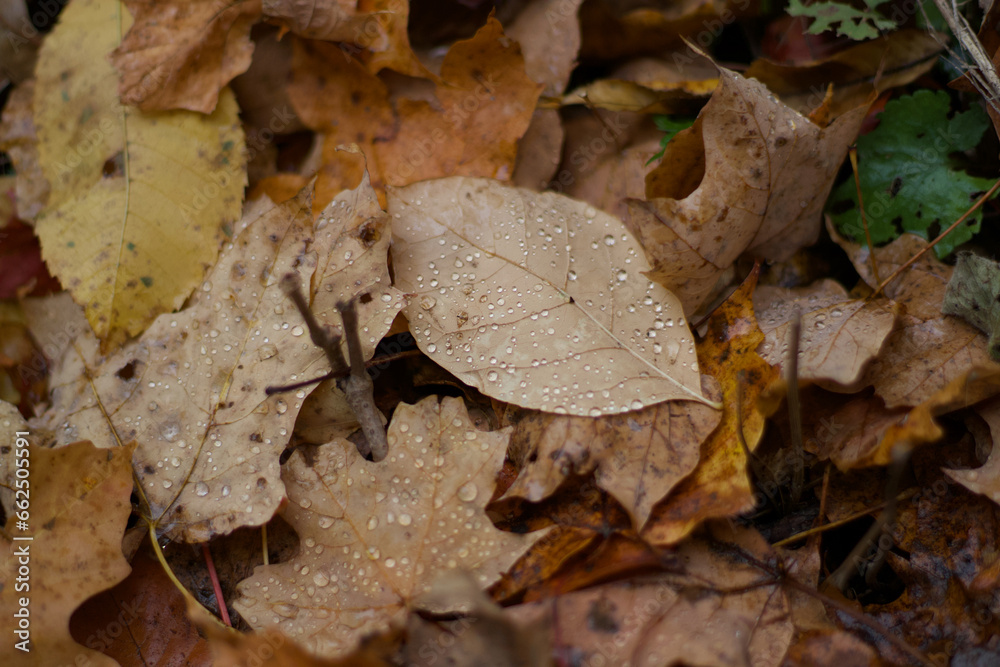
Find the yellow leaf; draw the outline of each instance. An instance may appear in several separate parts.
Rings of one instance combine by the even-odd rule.
[[[237,105],[231,91],[223,90],[216,111],[208,116],[186,111],[146,114],[119,104],[117,74],[107,60],[132,20],[116,0],[78,0],[68,6],[40,53],[34,102],[40,164],[53,192],[36,225],[44,256],[51,270],[85,308],[89,322],[104,342],[117,342],[142,331],[158,314],[178,308],[216,259],[224,229],[239,217],[246,175]]]

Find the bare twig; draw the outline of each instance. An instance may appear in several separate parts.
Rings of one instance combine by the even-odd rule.
[[[787,396],[792,452],[792,475],[790,493],[790,506],[796,505],[800,500],[804,485],[804,460],[801,415],[801,410],[799,397],[798,370],[799,341],[801,333],[801,313],[796,309],[790,322],[789,335],[789,351],[786,367],[788,392]]]
[[[877,542],[881,532],[895,520],[898,490],[903,473],[912,451],[910,447],[897,445],[893,450],[886,487],[886,495],[885,508],[876,520],[844,561],[826,580],[822,585],[836,587],[841,593],[845,590],[856,566],[865,561],[864,557]],[[880,548],[866,570],[866,582],[872,584],[875,575],[884,559],[886,550]]]
[[[876,283],[880,282],[878,270],[874,252],[871,252],[874,247],[866,217],[863,201],[857,157],[857,149],[856,145],[852,145],[849,149],[849,155],[855,180],[859,207],[859,211],[868,247],[870,249],[870,257],[873,274]]]
[[[367,372],[362,352],[358,329],[358,323],[354,300],[346,303],[339,303],[338,307],[344,323],[344,329],[350,357],[351,373],[342,386],[348,403],[357,418],[370,449],[373,461],[380,461],[387,455],[388,445],[380,414],[374,402],[374,385]]]
[[[875,297],[884,290],[884,288],[922,257],[926,253],[956,228],[987,201],[1000,187],[1000,179],[994,185],[973,204],[973,206],[929,244],[923,248],[878,285],[874,292],[868,298],[870,299]],[[873,248],[869,247],[869,252],[874,252]]]
[[[312,341],[324,351],[332,370],[327,375],[285,387],[268,387],[266,393],[271,394],[307,385],[333,377],[342,376],[350,367],[350,375],[344,380],[338,380],[338,384],[344,392],[346,400],[357,418],[366,441],[365,445],[359,445],[359,452],[366,457],[371,456],[374,461],[381,461],[387,454],[388,446],[381,416],[374,402],[374,385],[367,371],[358,331],[358,322],[354,301],[337,303],[337,307],[341,315],[350,359],[350,366],[345,362],[340,346],[340,337],[331,335],[316,320],[299,286],[299,278],[294,274],[286,274],[281,281],[281,287],[296,306],[307,325]]]
[[[973,62],[973,67],[968,67],[968,76],[970,81],[994,110],[1000,111],[1000,79],[993,64],[992,59],[985,51],[977,37],[964,17],[961,13],[956,0],[933,0],[954,35]]]

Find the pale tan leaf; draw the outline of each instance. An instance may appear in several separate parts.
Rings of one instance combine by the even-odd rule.
[[[456,177],[422,182],[389,192],[389,209],[393,224],[393,258],[397,287],[412,295],[406,313],[420,349],[466,383],[500,400],[549,412],[586,416],[626,412],[671,399],[707,400],[702,396],[694,342],[677,299],[671,293],[643,277],[648,268],[642,251],[620,221],[579,201],[551,193],[540,194],[487,180]]]
[[[676,293],[688,313],[693,312],[711,296],[721,274],[747,250],[767,259],[783,260],[818,239],[822,210],[835,177],[864,117],[866,106],[851,110],[823,129],[774,98],[762,84],[720,67],[720,84],[692,127],[682,132],[668,146],[659,167],[647,176],[647,201],[633,202],[627,224],[637,235],[653,265],[652,278]]]
[[[719,424],[723,413],[701,403],[684,401],[657,404],[625,415],[611,415],[597,419],[573,416],[531,413],[517,423],[512,438],[511,450],[526,461],[517,478],[505,493],[505,497],[514,496],[537,502],[552,494],[568,476],[594,473],[596,484],[614,496],[629,513],[637,531],[642,528],[653,506],[694,469],[699,460],[700,445]],[[722,398],[717,383],[708,376],[703,376],[704,395],[716,399]]]
[[[832,279],[825,279],[805,288],[789,289],[772,286],[760,286],[753,295],[755,314],[766,339],[760,349],[761,356],[772,365],[782,367],[787,360],[790,322],[796,309],[801,313],[798,377],[805,381],[829,381],[843,388],[852,388],[859,380],[867,365],[879,352],[895,321],[894,305],[850,298],[842,285]]]
[[[485,432],[476,430],[461,399],[429,397],[414,406],[399,404],[388,430],[389,456],[377,464],[361,458],[353,444],[340,439],[319,448],[311,462],[296,450],[282,472],[290,501],[282,514],[301,536],[300,552],[288,562],[256,568],[254,575],[240,584],[235,609],[256,629],[275,626],[320,656],[335,657],[353,650],[362,636],[403,618],[411,601],[428,590],[443,571],[461,568],[470,572],[480,587],[488,587],[542,535],[506,533],[495,528],[484,512],[505,456],[509,431]]]
[[[56,429],[59,443],[86,437],[105,447],[120,441],[139,440],[135,465],[155,519],[170,537],[202,542],[214,535],[269,521],[284,496],[277,458],[287,443],[307,390],[267,397],[264,388],[322,375],[329,369],[323,353],[310,341],[301,318],[277,284],[285,273],[297,271],[318,321],[340,327],[336,302],[367,293],[373,298],[358,305],[361,343],[369,357],[401,306],[401,295],[389,286],[387,265],[388,223],[366,178],[356,191],[343,191],[313,223],[308,190],[279,207],[262,200],[245,216],[236,235],[185,310],[159,317],[143,336],[107,358],[100,358],[84,337],[72,341],[53,378],[52,407],[40,420]]]
[[[944,469],[945,473],[954,480],[973,492],[986,496],[996,503],[1000,505],[1000,399],[993,399],[976,410],[988,424],[993,443],[988,459],[981,467],[973,469]]]
[[[988,353],[986,336],[960,318],[941,314],[941,304],[953,269],[928,252],[885,288],[885,295],[901,305],[903,313],[879,354],[866,371],[864,381],[873,386],[888,408],[917,405],[928,400],[951,382],[967,373],[970,368],[995,366]],[[927,245],[927,241],[913,234],[904,234],[884,247],[876,248],[874,253],[880,278],[885,279]],[[844,239],[831,230],[831,235],[844,248],[861,277],[873,288],[878,285],[872,274],[870,251],[866,248]]]
[[[0,149],[8,153],[15,170],[16,180],[15,191],[18,217],[25,220],[33,220],[45,205],[49,195],[49,184],[43,173],[38,161],[37,139],[32,110],[32,101],[35,85],[34,79],[30,79],[18,85],[11,93],[3,109],[2,122],[0,122]]]

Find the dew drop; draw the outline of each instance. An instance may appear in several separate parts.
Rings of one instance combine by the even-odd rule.
[[[474,483],[470,482],[459,488],[457,494],[460,499],[465,502],[469,502],[474,501],[478,493],[478,489]]]
[[[208,495],[209,491],[208,485],[204,482],[198,482],[195,487],[195,492],[197,496],[202,497]]]
[[[398,520],[400,525],[405,526],[409,526],[412,522],[412,517],[408,514],[403,513],[399,516]]]
[[[367,523],[367,530],[374,530],[378,527],[379,523],[379,519],[376,517],[371,517]]]

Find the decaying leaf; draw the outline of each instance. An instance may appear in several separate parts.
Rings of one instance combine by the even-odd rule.
[[[126,577],[130,568],[121,551],[121,541],[131,509],[132,479],[130,465],[132,445],[104,451],[85,441],[53,450],[28,444],[26,456],[14,438],[9,438],[0,462],[3,484],[14,487],[18,459],[29,460],[30,478],[26,507],[28,530],[16,527],[20,519],[9,505],[4,508],[7,518],[4,535],[0,536],[0,611],[5,619],[6,637],[0,649],[0,660],[5,664],[56,665],[85,663],[105,667],[118,665],[113,659],[75,642],[69,633],[69,619],[76,607],[101,590],[109,588]],[[26,625],[18,622],[23,609],[27,609]],[[31,638],[22,651],[16,643]],[[33,536],[28,542],[15,539],[27,535]],[[18,638],[17,629],[29,631]],[[7,429],[0,420],[0,433]],[[15,585],[19,581],[29,587]]]
[[[780,375],[756,351],[765,339],[754,318],[752,299],[758,273],[756,269],[744,282],[711,316],[705,338],[698,346],[699,363],[706,373],[716,378],[722,386],[724,407],[722,421],[702,445],[700,461],[694,471],[684,479],[655,507],[643,531],[643,537],[654,544],[664,545],[677,543],[703,521],[710,518],[735,516],[752,508],[754,503],[745,454],[737,436],[737,429],[741,427],[748,448],[752,451],[757,445],[764,431],[765,419],[757,405],[758,398]],[[738,416],[738,406],[742,406],[742,414]]]
[[[974,327],[958,318],[941,314],[941,305],[953,269],[926,252],[904,275],[886,286],[884,294],[899,305],[902,312],[893,331],[886,340],[878,356],[869,366],[864,377],[864,382],[873,386],[888,408],[917,405],[929,399],[948,384],[975,367],[985,367],[991,364],[985,337]],[[913,234],[902,234],[900,238],[883,247],[874,249],[880,276],[888,276],[928,244]],[[878,284],[872,274],[869,250],[831,233],[847,253],[859,274],[874,289]]]
[[[120,93],[122,102],[149,111],[184,109],[209,114],[215,109],[221,91],[233,78],[246,71],[250,64],[254,46],[250,39],[250,29],[261,17],[260,0],[244,0],[223,5],[213,0],[157,0],[123,0],[135,21],[111,57],[111,62],[121,74]]]
[[[712,525],[712,539],[686,541],[677,554],[686,567],[683,574],[654,574],[616,582],[509,609],[507,613],[519,621],[550,626],[555,655],[571,651],[580,664],[620,664],[653,665],[692,664],[720,667],[778,665],[794,634],[787,596],[746,559],[742,549],[755,555],[771,551],[757,531]]]
[[[121,106],[117,96],[116,73],[105,57],[119,43],[119,12],[126,12],[117,0],[80,0],[69,5],[42,48],[37,69],[34,103],[40,165],[53,190],[35,225],[48,266],[86,310],[88,319],[100,338],[117,342],[141,332],[157,315],[180,307],[218,255],[219,242],[239,217],[245,173],[237,106],[231,92],[224,91],[214,112],[209,116],[183,111],[151,115]]]
[[[585,416],[624,412],[671,399],[703,400],[693,338],[674,295],[643,277],[648,266],[639,247],[618,220],[583,203],[561,195],[533,192],[481,179],[447,178],[415,184],[389,193],[389,209],[393,224],[393,259],[397,287],[412,295],[406,313],[420,349],[464,382],[498,399],[548,412]]]
[[[517,478],[505,493],[505,497],[514,496],[537,502],[552,494],[570,474],[585,475],[593,471],[597,485],[615,497],[629,513],[637,530],[642,528],[653,505],[661,499],[683,478],[695,468],[699,458],[700,444],[719,424],[723,413],[701,403],[685,401],[662,403],[623,415],[610,415],[596,419],[585,417],[532,413],[516,423],[510,448],[526,461]],[[707,376],[703,376],[705,395],[714,400],[721,398],[716,383]]]
[[[824,129],[775,99],[762,84],[720,67],[721,83],[691,128],[681,133],[667,146],[659,167],[647,176],[647,201],[633,202],[627,224],[643,245],[653,266],[650,277],[676,293],[688,313],[693,312],[710,296],[721,274],[744,252],[749,251],[767,259],[784,260],[819,237],[822,209],[835,177],[863,119],[866,106],[850,110]]]
[[[995,261],[972,254],[964,253],[959,256],[942,302],[941,311],[947,315],[956,315],[986,334],[988,338],[987,348],[993,361],[1000,361],[1000,277],[1000,267]]]
[[[352,651],[362,636],[402,618],[409,603],[426,591],[443,571],[461,568],[470,572],[480,587],[488,587],[541,535],[521,535],[497,531],[484,512],[505,454],[510,432],[476,431],[461,399],[430,397],[414,406],[399,404],[389,428],[389,457],[378,464],[361,459],[352,443],[339,439],[320,448],[310,463],[300,451],[292,454],[283,474],[290,501],[282,514],[301,536],[300,552],[288,562],[256,568],[254,575],[240,584],[241,597],[233,604],[254,629],[277,626],[286,634],[296,637],[316,655],[334,657]]]
[[[754,294],[755,314],[766,339],[759,352],[773,366],[782,367],[787,361],[789,323],[796,309],[802,314],[798,375],[801,381],[829,381],[842,387],[851,387],[857,383],[869,362],[878,354],[895,321],[894,305],[860,299],[851,299],[844,288],[834,280],[825,279],[809,287],[794,290],[772,286],[760,286]]]
[[[277,283],[287,272],[297,271],[318,321],[337,326],[341,320],[335,304],[367,292],[373,298],[359,305],[360,335],[368,357],[401,306],[401,295],[389,285],[386,257],[389,236],[387,222],[366,179],[356,191],[343,191],[315,222],[311,222],[309,190],[277,208],[262,200],[245,217],[233,238],[185,311],[159,317],[143,336],[107,358],[98,358],[85,339],[74,341],[53,376],[53,406],[41,421],[57,425],[59,442],[89,437],[102,446],[137,439],[136,467],[155,519],[169,536],[190,541],[203,541],[241,526],[259,525],[270,519],[284,495],[278,462],[306,393],[265,397],[265,386],[320,376],[328,369],[322,352],[313,345],[298,314]]]

